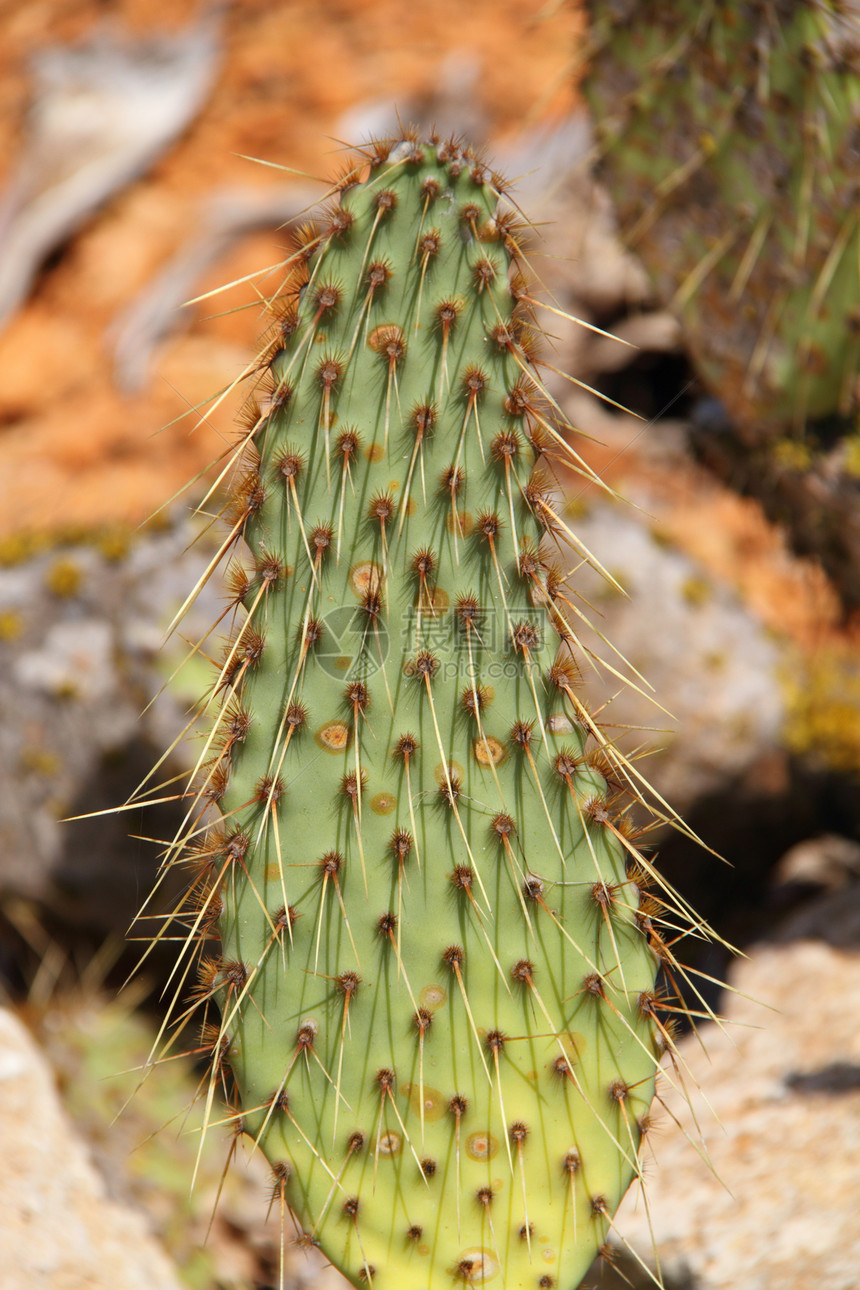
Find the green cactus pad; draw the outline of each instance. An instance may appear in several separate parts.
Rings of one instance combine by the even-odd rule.
[[[578,464],[536,369],[536,332],[517,219],[500,182],[467,147],[409,138],[362,155],[315,228],[303,230],[260,370],[260,387],[238,447],[226,547],[242,539],[251,558],[230,574],[236,624],[202,713],[210,720],[187,826],[169,857],[194,866],[183,973],[195,946],[218,933],[200,963],[197,1000],[221,1018],[207,1033],[214,1056],[211,1086],[232,1089],[240,1128],[272,1161],[275,1194],[291,1208],[300,1229],[356,1285],[428,1290],[459,1284],[535,1289],[576,1284],[607,1241],[618,1202],[635,1176],[660,1056],[672,1039],[655,994],[656,971],[670,958],[657,929],[668,896],[634,842],[627,812],[637,774],[581,704],[574,650],[578,608],[561,575],[561,542],[576,542],[557,508],[556,469]],[[217,807],[218,822],[203,829],[206,804]]]
[[[789,429],[802,430],[807,420],[856,411],[860,370],[860,224],[857,213],[860,158],[860,34],[855,7],[836,1],[782,4],[761,0],[706,6],[609,0],[594,5],[593,56],[584,88],[595,118],[601,157],[600,172],[615,201],[622,233],[642,258],[662,299],[677,308],[695,365],[751,441]]]

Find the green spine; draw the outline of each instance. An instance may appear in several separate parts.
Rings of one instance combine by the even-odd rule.
[[[235,1098],[239,1127],[272,1161],[275,1194],[292,1208],[303,1231],[353,1283],[430,1290],[458,1283],[537,1289],[576,1284],[608,1239],[616,1206],[635,1176],[659,1061],[672,1036],[655,996],[657,968],[673,961],[657,930],[671,897],[635,843],[627,812],[640,779],[579,700],[574,644],[578,610],[561,574],[574,544],[554,491],[558,469],[577,465],[563,419],[538,377],[534,316],[517,219],[500,180],[464,145],[410,138],[367,148],[316,226],[301,233],[271,342],[261,358],[259,391],[238,446],[226,549],[243,539],[251,558],[230,573],[236,625],[202,715],[209,722],[187,826],[170,857],[194,867],[182,963],[203,943],[196,999],[207,1010],[206,1041],[213,1055],[210,1093],[222,1082]],[[202,833],[199,808],[210,803],[220,818]]]

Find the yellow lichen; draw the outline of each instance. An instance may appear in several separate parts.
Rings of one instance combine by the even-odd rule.
[[[605,579],[594,598],[601,601],[608,601],[618,598],[625,598],[629,593],[629,574],[623,569],[616,567],[607,570],[611,581]]]
[[[649,527],[649,535],[653,543],[659,548],[664,550],[676,548],[677,544],[675,536],[669,527],[664,524],[656,523]]]
[[[132,532],[128,527],[116,526],[104,529],[95,535],[94,544],[97,551],[107,560],[114,562],[124,559],[128,555],[132,542]]]
[[[699,607],[705,604],[710,599],[713,589],[710,583],[702,576],[691,575],[684,579],[680,589],[682,598],[690,607]]]
[[[811,755],[831,769],[860,774],[860,667],[855,650],[838,644],[817,651],[814,656],[800,661],[784,679],[786,706],[785,741],[788,748],[798,754]]]
[[[89,527],[79,524],[36,531],[23,531],[0,537],[0,567],[14,567],[54,549],[85,546],[95,550],[109,561],[119,561],[127,556],[135,538],[135,530],[126,524],[118,523],[101,527]],[[153,517],[144,527],[151,532],[162,532],[170,527],[169,517],[164,512]]]
[[[13,641],[19,637],[23,629],[23,619],[20,612],[13,610],[0,611],[0,641]]]
[[[80,686],[71,678],[66,678],[57,682],[52,690],[53,695],[58,701],[67,702],[76,699],[80,696]]]
[[[843,445],[843,466],[845,473],[854,478],[860,478],[860,429],[858,432],[846,438]]]
[[[7,535],[0,539],[0,567],[12,567],[20,564],[48,548],[50,543],[46,534],[27,532]]]
[[[772,456],[775,464],[786,470],[801,472],[807,471],[811,467],[813,460],[813,453],[809,444],[798,440],[784,438],[775,441],[772,447]]]
[[[582,521],[588,518],[591,512],[591,508],[587,500],[580,496],[573,496],[566,501],[564,508],[565,518],[576,521]]]
[[[18,758],[18,768],[24,774],[44,778],[48,778],[57,774],[60,769],[60,761],[57,755],[51,751],[35,745],[27,745],[21,751]]]
[[[45,581],[46,587],[51,594],[60,598],[72,598],[79,592],[82,580],[82,572],[78,563],[69,557],[60,557],[51,564],[46,574]]]

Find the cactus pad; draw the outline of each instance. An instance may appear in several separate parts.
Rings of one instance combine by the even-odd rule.
[[[576,627],[582,612],[562,577],[577,540],[561,514],[556,477],[562,467],[585,470],[565,439],[566,423],[539,379],[535,303],[527,281],[520,223],[499,179],[462,144],[406,138],[362,153],[315,224],[299,234],[245,427],[232,458],[233,485],[223,550],[245,543],[229,577],[234,626],[200,716],[208,723],[185,828],[167,856],[193,870],[180,975],[201,945],[196,1002],[206,1008],[213,1091],[222,1082],[236,1103],[236,1123],[272,1162],[275,1195],[293,1212],[303,1241],[316,1243],[353,1284],[420,1290],[463,1284],[534,1290],[577,1284],[608,1239],[616,1209],[639,1164],[658,1063],[672,1037],[654,981],[671,957],[657,929],[671,898],[638,846],[628,812],[640,780],[579,699]]]
[[[613,0],[595,7],[594,54],[584,87],[595,117],[601,153],[601,176],[613,194],[623,235],[643,259],[663,300],[672,303],[682,317],[685,341],[702,376],[752,442],[789,429],[799,431],[810,420],[857,410],[860,368],[860,223],[857,212],[860,163],[860,30],[855,6],[840,2],[775,4],[762,0],[708,6]]]

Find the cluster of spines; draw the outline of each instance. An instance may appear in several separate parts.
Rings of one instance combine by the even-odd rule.
[[[191,927],[180,961],[185,979],[192,951],[224,927],[232,947],[244,939],[237,913],[240,887],[264,926],[255,959],[203,957],[193,1006],[218,1002],[221,1024],[205,1023],[215,1082],[225,1082],[235,1031],[259,1006],[252,991],[265,965],[287,955],[312,890],[318,907],[306,971],[329,982],[337,1060],[323,1063],[319,1021],[299,1024],[284,1074],[256,1106],[244,1104],[238,1124],[265,1146],[272,1124],[285,1120],[331,1182],[327,1201],[310,1219],[312,1240],[345,1187],[344,1173],[372,1144],[374,1183],[381,1158],[406,1142],[425,1186],[439,1163],[416,1150],[397,1105],[395,1067],[377,1068],[378,1118],[375,1130],[353,1128],[337,1174],[292,1114],[289,1077],[314,1062],[334,1094],[334,1125],[343,1114],[343,1058],[350,1021],[365,986],[360,956],[344,897],[344,871],[358,868],[366,895],[370,860],[362,841],[373,806],[367,803],[371,711],[388,704],[392,720],[388,754],[405,784],[406,815],[387,837],[392,907],[367,915],[376,941],[406,988],[404,1021],[417,1047],[420,1133],[424,1141],[424,1049],[436,1015],[417,996],[403,955],[404,881],[422,859],[416,815],[441,811],[462,861],[441,866],[462,923],[486,949],[509,996],[517,988],[558,1048],[547,1068],[547,1081],[589,1099],[537,982],[535,962],[520,954],[505,971],[487,929],[493,910],[484,879],[488,841],[495,847],[530,937],[540,917],[571,945],[585,965],[576,995],[611,1014],[649,1056],[648,1085],[663,1049],[673,1052],[670,1006],[650,988],[635,990],[636,1004],[601,962],[600,931],[605,930],[623,979],[615,929],[638,929],[656,961],[683,974],[659,929],[674,902],[636,842],[623,799],[639,794],[636,768],[605,737],[579,697],[574,606],[559,563],[540,550],[541,535],[578,545],[552,497],[556,461],[588,474],[564,439],[564,423],[536,373],[532,299],[523,270],[518,219],[501,208],[465,202],[457,218],[464,242],[503,246],[512,269],[481,252],[470,273],[474,298],[482,305],[503,282],[512,307],[485,326],[482,340],[507,376],[500,403],[505,422],[485,441],[481,423],[485,396],[498,380],[496,370],[469,360],[458,373],[454,342],[466,309],[461,296],[447,296],[431,307],[430,331],[438,351],[432,386],[404,412],[400,397],[408,348],[417,341],[430,267],[444,240],[438,228],[418,232],[415,304],[405,323],[370,327],[371,312],[392,288],[392,263],[372,258],[377,229],[397,206],[398,193],[380,183],[358,278],[359,307],[346,352],[329,350],[324,328],[343,306],[346,288],[322,277],[327,251],[350,238],[356,218],[349,206],[332,206],[321,228],[302,230],[292,261],[294,275],[261,363],[264,404],[253,404],[233,457],[235,480],[220,557],[244,540],[254,561],[232,567],[227,610],[242,619],[226,646],[205,710],[221,704],[197,764],[186,824],[166,860],[187,859],[197,872],[182,916]],[[282,806],[295,791],[287,773],[289,749],[304,746],[316,721],[307,678],[329,630],[320,611],[325,570],[344,561],[356,600],[359,642],[349,661],[355,677],[324,690],[340,707],[314,731],[317,746],[344,759],[337,790],[346,812],[336,845],[300,862],[315,875],[299,897],[289,892],[280,833]],[[521,821],[504,804],[498,773],[508,758],[535,791],[563,868],[566,857],[553,822],[566,799],[594,860],[594,876],[579,880],[592,911],[596,950],[584,952],[548,901],[547,882],[522,858]],[[389,611],[393,559],[420,488],[434,541],[415,548],[404,573],[417,624],[401,670],[414,714],[429,706],[428,738],[397,727],[391,693],[402,681],[386,675],[380,626]],[[469,663],[469,683],[455,686],[444,715],[466,727],[465,753],[496,782],[501,809],[474,813],[440,728],[437,675],[441,661],[424,634],[450,608]],[[500,1068],[508,1038],[501,1029],[477,1027],[465,980],[466,946],[451,942],[434,954],[463,1003],[475,1050],[497,1100],[511,1174],[522,1179],[523,1241],[532,1248],[524,1168],[530,1125],[506,1114]],[[276,618],[286,620],[287,676],[281,678],[275,740],[264,771],[231,793],[232,772],[256,726],[248,695]],[[503,738],[485,729],[494,694],[476,678],[486,616],[493,607],[505,616],[505,656],[518,666],[518,700],[528,701]],[[382,443],[339,419],[340,399],[355,352],[364,345],[379,358]],[[621,1131],[606,1127],[634,1175],[639,1138],[647,1128],[647,1087],[635,1116],[626,1107],[634,1089],[617,1076],[607,1083],[601,1121],[614,1106]],[[377,147],[337,185],[343,196],[363,177],[427,165],[428,148],[407,138],[393,162],[388,147]],[[362,458],[391,471],[389,444],[405,432],[413,443],[404,457],[401,498],[390,485],[353,501]],[[433,145],[436,164],[501,198],[479,159],[451,141]],[[463,508],[469,431],[500,501],[472,513]],[[425,476],[425,457],[453,406],[452,459],[438,476],[440,523]],[[322,971],[321,942],[327,937],[331,890],[353,962],[337,973]],[[569,1181],[574,1232],[583,1159],[573,1144],[559,1156],[559,1173]],[[448,1098],[457,1162],[457,1227],[460,1223],[460,1128],[470,1100],[454,1090]],[[452,559],[473,569],[472,583],[453,597],[438,582],[440,568]],[[360,1245],[360,1196],[349,1194],[339,1203],[355,1232],[363,1281],[376,1276]],[[604,876],[589,837],[597,829],[628,863]],[[604,1246],[612,1203],[600,1192],[586,1197]],[[274,836],[278,873],[262,879],[249,862]],[[422,757],[437,759],[435,802],[415,788]],[[479,1257],[462,1259],[446,1271],[470,1285],[483,1280]],[[491,1217],[492,1187],[481,1186],[474,1195],[502,1264]],[[289,423],[309,371],[317,405]],[[513,584],[526,590],[529,616],[512,615],[505,592]],[[281,1158],[274,1164],[275,1188],[283,1203],[294,1168]],[[277,550],[266,505],[278,490],[280,537],[294,539]],[[443,190],[432,175],[421,188],[426,215]],[[331,503],[324,517],[309,515],[306,500],[323,494]],[[303,421],[312,421],[313,448],[297,439]],[[405,1237],[420,1242],[421,1224],[407,1223]],[[574,741],[552,753],[552,739],[561,733]],[[221,821],[207,826],[206,810],[215,803]],[[370,537],[369,559],[352,562]],[[553,1285],[553,1277],[535,1274],[535,1286]],[[345,509],[359,533],[344,530]],[[398,1128],[384,1128],[390,1108]],[[643,1039],[625,1012],[642,1022]]]

